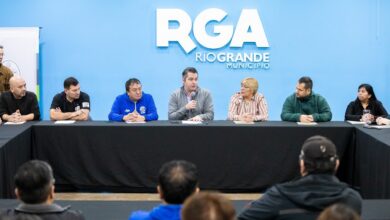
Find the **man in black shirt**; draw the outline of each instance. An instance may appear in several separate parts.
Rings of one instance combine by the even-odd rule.
[[[83,220],[85,219],[82,213],[77,210],[71,210],[69,206],[63,207],[55,203],[54,202],[54,181],[52,168],[49,164],[43,161],[33,160],[25,163],[20,167],[18,169],[14,177],[15,185],[16,186],[15,191],[17,198],[22,202],[14,208],[6,210],[1,216],[16,217],[26,217],[37,216],[44,220]]]
[[[89,95],[85,93],[80,91],[80,86],[78,80],[73,77],[70,77],[64,80],[64,91],[54,96],[50,109],[50,116],[51,120],[89,120],[90,104],[90,100]]]
[[[26,91],[26,83],[24,79],[18,76],[14,76],[9,80],[10,86],[10,91],[5,92],[1,94],[0,103],[0,116],[4,121],[15,122],[19,122],[35,120],[40,120],[40,113],[36,95],[32,92]]]

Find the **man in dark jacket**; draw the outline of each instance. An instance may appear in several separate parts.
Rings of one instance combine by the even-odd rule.
[[[272,219],[279,220],[286,219],[309,220],[315,220],[321,211],[332,204],[341,203],[350,207],[360,214],[362,206],[362,198],[357,192],[347,186],[347,184],[340,182],[334,175],[339,165],[336,148],[332,141],[322,136],[313,136],[305,141],[302,147],[299,163],[300,165],[301,178],[295,181],[276,185],[272,187],[259,199],[251,203],[238,217],[239,220],[262,219]]]
[[[14,178],[16,187],[15,192],[18,199],[19,199],[23,202],[15,208],[7,210],[4,214],[4,216],[16,216],[21,215],[26,216],[38,216],[43,220],[83,220],[84,218],[82,214],[78,211],[74,211],[70,210],[70,206],[62,207],[54,203],[54,181],[52,169],[48,163],[37,160],[32,160],[22,165],[18,170]]]
[[[331,110],[325,98],[320,95],[315,93],[312,91],[313,83],[310,77],[301,77],[297,84],[295,93],[287,97],[283,105],[283,109],[281,115],[281,119],[284,121],[301,122],[305,123],[316,122],[323,122],[330,121],[332,117]]]

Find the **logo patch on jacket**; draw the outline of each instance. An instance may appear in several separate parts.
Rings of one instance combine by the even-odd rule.
[[[146,107],[145,106],[141,106],[140,109],[140,114],[145,114],[146,112]]]

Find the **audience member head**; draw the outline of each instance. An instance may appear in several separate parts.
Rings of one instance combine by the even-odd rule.
[[[25,163],[19,167],[15,175],[14,180],[16,188],[15,191],[17,197],[23,202],[27,204],[33,204],[52,203],[54,198],[54,183],[53,172],[51,166],[47,163],[43,161],[36,160],[32,160]]]
[[[354,210],[343,204],[335,204],[327,208],[321,213],[317,219],[318,220],[360,220],[360,218],[359,216]]]
[[[182,204],[185,200],[188,197],[198,190],[198,173],[197,169],[195,165],[189,162],[181,160],[175,160],[166,163],[162,166],[159,173],[158,182],[158,191],[161,197],[166,203],[171,204]]]
[[[310,77],[304,76],[299,79],[297,84],[296,87],[296,97],[299,98],[304,98],[310,95],[312,91],[313,83]]]
[[[193,195],[186,200],[183,206],[181,215],[183,220],[235,220],[235,210],[230,200],[226,198],[220,193],[206,192],[200,192]]]
[[[301,150],[300,159],[300,164],[301,172],[302,176],[309,174],[334,174],[338,167],[339,161],[335,144],[332,141],[325,137],[317,135],[318,136],[313,136],[309,138],[304,142]]]

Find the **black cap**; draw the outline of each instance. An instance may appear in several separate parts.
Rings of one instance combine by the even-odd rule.
[[[305,142],[302,147],[300,159],[304,160],[305,161],[309,161],[324,160],[328,159],[332,161],[338,159],[337,154],[337,150],[335,144],[329,139],[325,137],[319,135],[308,138]]]

